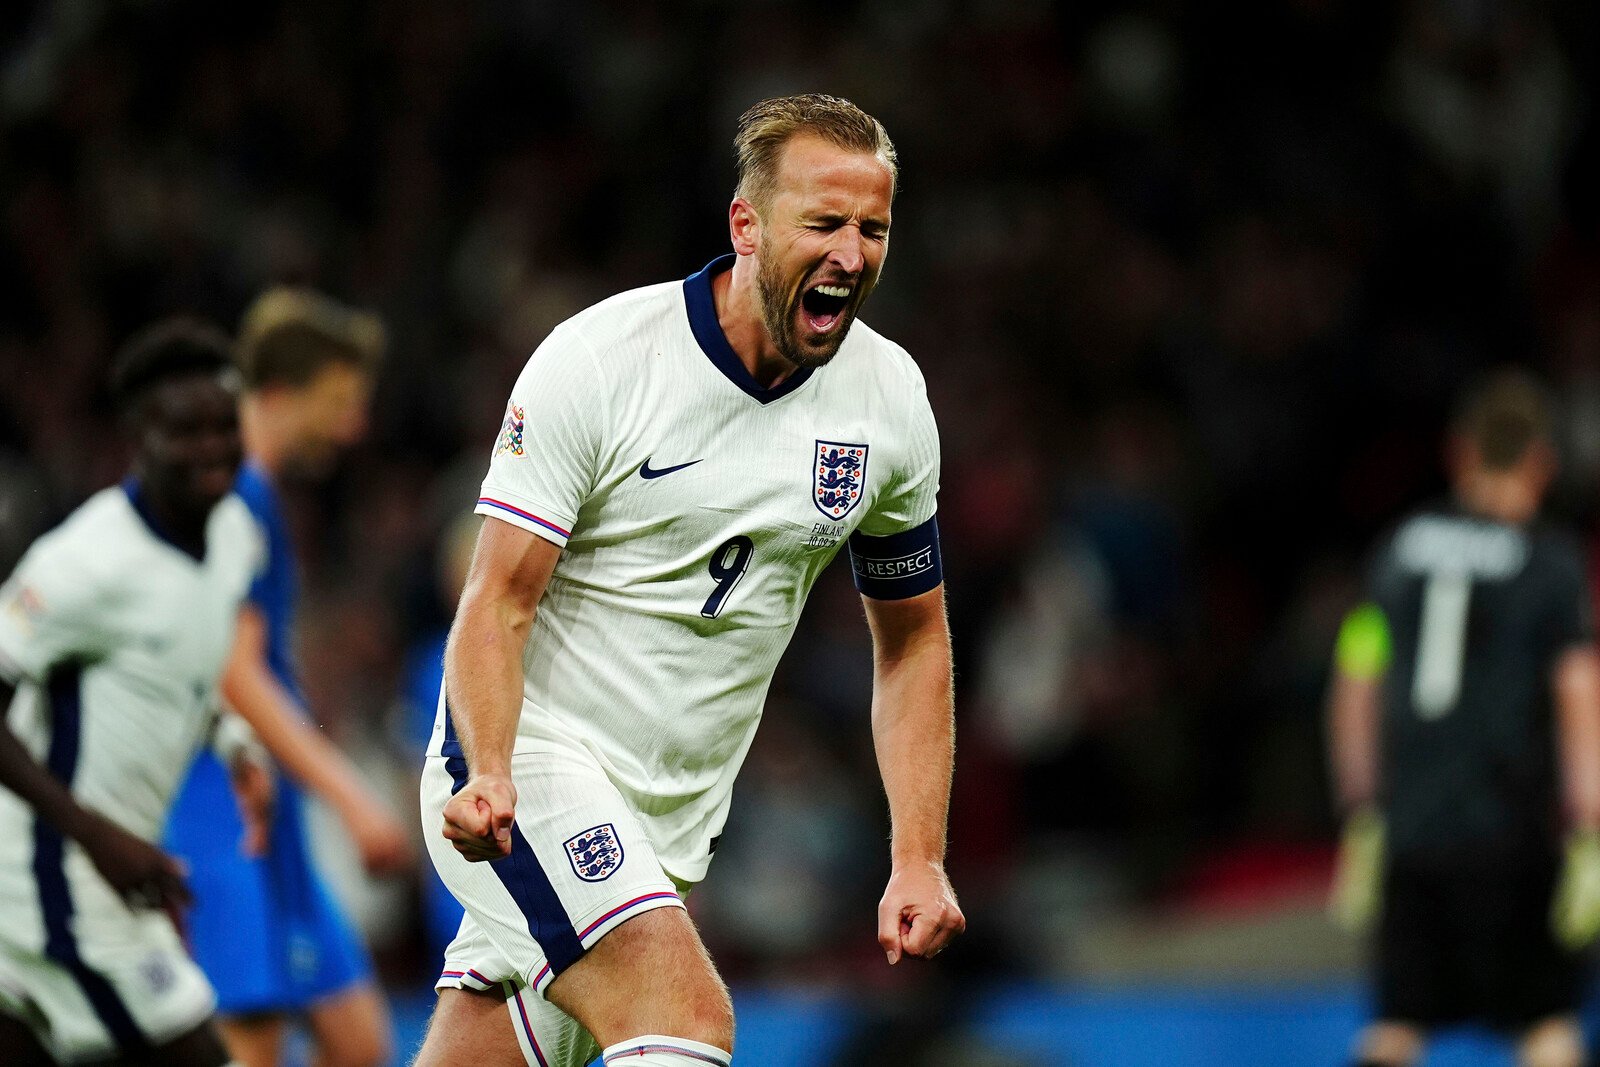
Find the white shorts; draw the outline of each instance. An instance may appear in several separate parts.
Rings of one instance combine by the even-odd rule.
[[[441,834],[444,804],[467,780],[464,760],[432,756],[425,762],[421,793],[425,836],[435,868],[466,911],[436,987],[481,990],[505,987],[509,1011],[528,1063],[537,1067],[581,1067],[599,1051],[580,1026],[541,996],[551,981],[617,925],[655,907],[684,907],[676,885],[660,866],[654,850],[626,802],[592,757],[577,748],[514,754],[511,772],[518,796],[511,857],[491,862],[468,863]]]
[[[53,894],[41,903],[46,925],[25,932],[9,922],[0,925],[0,1010],[26,1023],[56,1060],[64,1064],[108,1059],[119,1054],[165,1044],[195,1029],[213,1015],[216,995],[203,973],[188,954],[167,916],[161,911],[129,910],[105,888],[105,897],[89,907],[63,908]],[[72,894],[85,905],[83,897],[101,894]]]

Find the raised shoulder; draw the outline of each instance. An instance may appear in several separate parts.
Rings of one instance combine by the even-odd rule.
[[[1570,582],[1576,587],[1587,588],[1590,569],[1587,552],[1581,539],[1572,531],[1556,525],[1545,523],[1535,527],[1532,534],[1534,556],[1563,580]]]
[[[230,493],[217,504],[208,525],[208,537],[211,543],[244,555],[251,561],[251,570],[259,569],[266,561],[267,548],[264,533],[255,513],[246,501],[237,493]]]
[[[863,321],[858,320],[852,327],[851,339],[855,340],[859,333],[862,353],[869,357],[871,366],[901,387],[910,387],[921,394],[926,392],[925,378],[919,366],[906,349],[870,327]]]
[[[137,551],[143,540],[137,527],[141,523],[121,487],[110,487],[90,497],[59,524],[34,541],[17,565],[15,576],[20,582],[44,586],[56,601],[87,604],[92,601],[115,602],[132,577],[146,572]]]
[[[214,512],[213,522],[230,530],[254,525],[254,517],[248,504],[238,492],[232,492],[219,501]]]
[[[120,485],[99,490],[76,509],[58,526],[41,537],[34,546],[56,566],[72,566],[82,579],[99,584],[109,584],[119,574],[126,572],[132,557],[143,542],[143,523]]]
[[[605,299],[567,319],[552,332],[551,339],[568,338],[578,341],[595,359],[609,361],[623,354],[643,348],[631,342],[655,338],[667,323],[682,315],[683,299],[681,282],[666,282],[626,291]]]

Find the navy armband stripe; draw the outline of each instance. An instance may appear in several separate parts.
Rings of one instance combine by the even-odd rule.
[[[944,580],[936,515],[913,529],[882,537],[870,536],[857,532],[849,538],[850,557],[856,587],[862,595],[881,600],[906,599],[935,589]]]

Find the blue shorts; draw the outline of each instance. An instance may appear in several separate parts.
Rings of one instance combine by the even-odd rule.
[[[294,1012],[371,977],[371,962],[361,941],[311,864],[303,826],[303,797],[286,776],[279,774],[269,850],[264,857],[248,858],[241,854],[242,823],[225,768],[212,752],[202,751],[178,796],[168,820],[165,845],[187,863],[195,904],[187,917],[194,956],[216,988],[220,1015]]]

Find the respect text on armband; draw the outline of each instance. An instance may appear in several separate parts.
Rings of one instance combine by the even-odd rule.
[[[910,577],[930,571],[934,567],[935,548],[930,544],[914,553],[890,559],[872,559],[857,555],[852,558],[855,572],[865,578],[879,580],[889,580]]]

